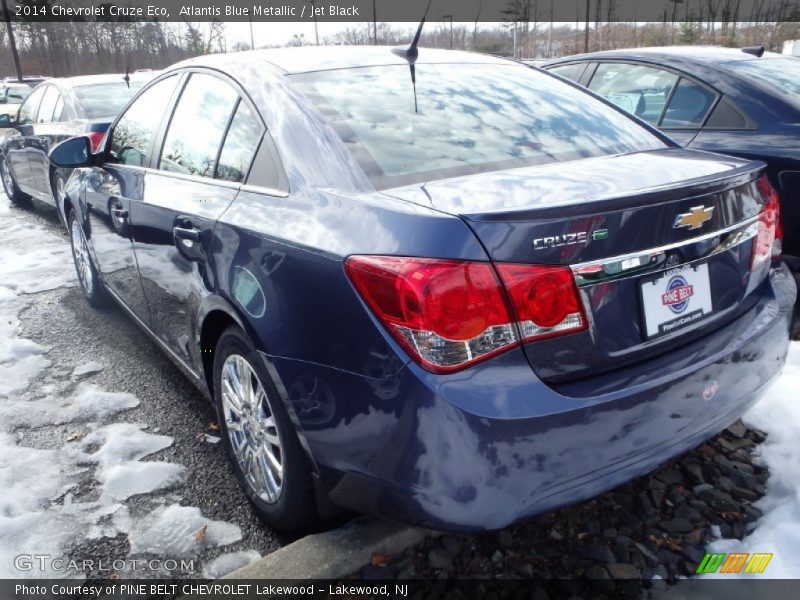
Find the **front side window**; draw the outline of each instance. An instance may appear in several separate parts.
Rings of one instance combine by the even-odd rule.
[[[572,64],[562,65],[546,68],[550,72],[565,78],[577,81],[585,68],[585,63],[574,63]]]
[[[193,73],[183,90],[172,117],[165,139],[159,165],[159,169],[186,174],[210,177],[214,174],[217,156],[227,127],[238,98],[236,91],[226,83],[215,77],[202,73]]]
[[[438,179],[552,162],[640,151],[666,147],[663,142],[636,122],[566,83],[522,65],[418,64],[416,68],[416,95],[413,88],[408,65],[397,65],[323,71],[289,76],[302,92],[319,108],[377,188],[381,189]]]
[[[658,124],[667,100],[678,80],[678,76],[671,72],[639,65],[623,63],[600,63],[597,68],[588,88],[622,109],[654,125]]]
[[[172,76],[155,83],[141,94],[128,108],[115,125],[112,134],[110,150],[112,158],[122,164],[137,166],[144,166],[150,147],[161,121],[165,107],[168,105],[179,79],[179,76]]]
[[[33,123],[36,116],[47,86],[43,86],[34,90],[20,107],[18,123],[24,125]]]
[[[243,100],[238,106],[224,142],[217,167],[215,177],[219,179],[236,182],[243,182],[261,139],[262,129],[260,122]]]

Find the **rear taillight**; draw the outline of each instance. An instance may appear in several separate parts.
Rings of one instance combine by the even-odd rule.
[[[777,258],[781,255],[782,229],[780,218],[780,210],[779,197],[776,191],[770,183],[765,174],[757,182],[757,187],[765,201],[764,205],[758,219],[758,230],[757,235],[753,242],[753,246],[751,262],[751,271],[768,261]]]
[[[100,148],[105,136],[105,132],[88,132],[88,137],[90,138],[92,153],[97,152]]]
[[[502,281],[509,294],[524,341],[532,341],[580,331],[586,329],[587,323],[579,298],[577,288],[570,267],[506,264],[498,264],[498,270]]]
[[[378,318],[418,363],[435,373],[459,370],[519,345],[521,329],[523,340],[533,340],[576,331],[586,326],[571,273],[562,267],[544,267],[524,265],[501,265],[499,269],[515,309],[510,310],[495,270],[490,263],[407,257],[353,256],[345,261],[346,272],[360,294]]]

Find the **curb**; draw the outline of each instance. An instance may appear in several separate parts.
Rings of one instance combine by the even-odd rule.
[[[345,577],[360,570],[364,565],[369,563],[373,554],[397,554],[435,532],[429,530],[410,527],[396,523],[367,517],[359,517],[342,527],[328,532],[309,535],[271,553],[259,560],[226,575],[221,579],[262,579],[283,580],[306,579],[335,579]]]

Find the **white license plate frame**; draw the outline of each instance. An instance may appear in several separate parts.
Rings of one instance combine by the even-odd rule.
[[[645,338],[651,339],[663,336],[685,328],[707,318],[714,310],[708,262],[696,263],[698,264],[685,265],[672,269],[641,282],[640,292]]]

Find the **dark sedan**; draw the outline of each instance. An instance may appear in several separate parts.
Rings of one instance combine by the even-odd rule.
[[[14,115],[0,115],[0,127],[12,127],[13,131],[0,138],[0,174],[5,192],[13,203],[23,203],[33,197],[54,205],[59,204],[54,200],[69,173],[53,173],[47,153],[58,143],[76,135],[89,134],[93,149],[97,149],[110,123],[131,98],[154,75],[150,73],[127,76],[119,74],[85,76],[48,80],[35,87],[25,99]]]
[[[215,403],[225,446],[242,486],[261,515],[276,528],[301,529],[336,506],[446,529],[492,529],[601,492],[653,469],[722,430],[762,395],[784,365],[795,283],[778,258],[778,199],[760,163],[682,149],[619,110],[550,75],[506,60],[475,54],[422,49],[417,54],[383,47],[312,47],[203,57],[177,64],[144,88],[115,121],[102,147],[93,154],[87,137],[65,141],[50,153],[53,163],[74,170],[64,202],[80,284],[91,305],[115,299]]]
[[[793,270],[800,270],[800,59],[784,55],[764,52],[762,48],[734,49],[692,46],[688,47],[645,48],[595,53],[568,57],[547,62],[543,68],[578,82],[611,102],[659,128],[684,147],[723,153],[766,162],[771,183],[775,186],[782,200],[782,217],[785,234],[784,253]]]

